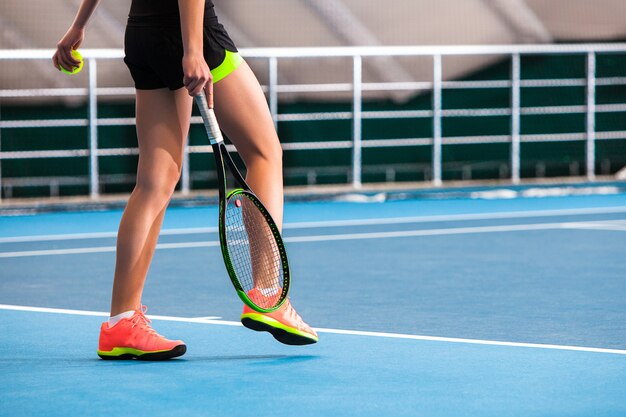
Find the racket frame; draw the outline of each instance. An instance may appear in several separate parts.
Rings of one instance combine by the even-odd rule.
[[[290,270],[285,246],[279,229],[269,212],[251,189],[236,166],[225,146],[222,134],[213,110],[209,107],[204,93],[194,97],[202,117],[215,159],[218,182],[219,206],[219,224],[218,231],[220,242],[220,247],[228,275],[240,299],[248,306],[257,312],[268,313],[275,311],[282,306],[287,299],[290,287]],[[258,305],[249,298],[238,278],[231,259],[227,244],[226,221],[226,211],[228,199],[240,194],[245,194],[247,199],[253,202],[263,216],[272,233],[279,251],[282,270],[283,270],[282,289],[278,303],[270,308],[265,308]],[[230,171],[240,188],[236,188],[227,193],[227,186],[226,167]]]

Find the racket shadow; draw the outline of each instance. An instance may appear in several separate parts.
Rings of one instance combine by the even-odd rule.
[[[207,356],[205,357],[193,356],[186,358],[186,361],[220,362],[237,361],[244,361],[259,362],[263,364],[272,363],[272,364],[283,363],[289,363],[302,362],[311,360],[320,359],[320,357],[315,355],[229,355],[225,356]]]
[[[320,359],[320,356],[312,355],[286,355],[234,355],[212,356],[185,356],[163,361],[144,361],[135,359],[111,361],[105,361],[96,357],[87,357],[67,359],[66,357],[52,358],[54,357],[38,358],[29,357],[27,358],[22,358],[0,359],[0,366],[20,364],[22,366],[28,366],[34,368],[41,366],[47,369],[55,369],[80,368],[97,366],[110,367],[139,366],[159,363],[163,365],[190,362],[255,362],[262,364],[294,363]]]

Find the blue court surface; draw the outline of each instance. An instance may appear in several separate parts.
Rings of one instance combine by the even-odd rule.
[[[268,334],[251,332],[238,324],[241,307],[224,270],[216,235],[217,207],[169,209],[143,297],[158,332],[187,341],[187,355],[169,362],[103,361],[96,356],[99,323],[107,317],[114,264],[115,233],[122,211],[63,213],[0,217],[0,415],[5,416],[174,416],[626,416],[626,194],[616,194],[529,198],[467,198],[421,199],[381,202],[293,202],[286,205],[284,234],[293,270],[292,301],[304,319],[319,330],[320,343],[305,347],[288,347],[275,342]]]

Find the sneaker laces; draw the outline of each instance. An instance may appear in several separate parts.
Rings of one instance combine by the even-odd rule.
[[[137,311],[136,309],[136,314],[131,318],[132,328],[139,326],[146,330],[150,334],[158,337],[162,337],[150,326],[151,320],[147,318],[145,314],[148,309],[146,305],[141,305]]]
[[[286,312],[289,317],[297,324],[299,328],[301,328],[305,327],[305,323],[293,307],[289,301],[287,301]]]

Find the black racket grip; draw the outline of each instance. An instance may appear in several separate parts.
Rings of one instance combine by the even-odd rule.
[[[215,144],[223,142],[223,137],[220,129],[213,109],[209,108],[207,100],[203,91],[201,94],[194,97],[196,103],[198,107],[201,114],[208,137],[211,144]]]

